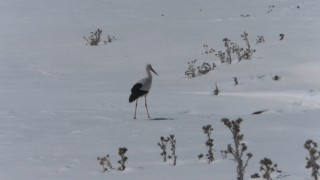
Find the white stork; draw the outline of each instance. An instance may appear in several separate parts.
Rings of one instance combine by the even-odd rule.
[[[139,98],[144,96],[145,100],[145,105],[148,117],[149,119],[150,117],[147,106],[147,99],[146,101],[147,96],[152,84],[152,76],[151,71],[157,75],[158,75],[152,67],[151,64],[147,64],[146,67],[147,77],[144,78],[139,81],[133,86],[131,90],[131,94],[129,98],[129,103],[130,103],[136,100],[135,110],[134,119],[136,119],[136,113],[137,109],[138,99]]]

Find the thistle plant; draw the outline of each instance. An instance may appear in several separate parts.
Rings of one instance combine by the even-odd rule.
[[[196,66],[195,64],[197,60],[196,58],[195,60],[191,61],[188,62],[188,68],[185,72],[185,75],[189,77],[190,78],[192,78],[196,76],[196,70],[195,66]]]
[[[229,144],[227,147],[227,152],[232,155],[233,155],[235,161],[237,165],[237,180],[243,180],[244,178],[245,170],[248,165],[249,160],[251,159],[253,155],[251,153],[247,153],[246,155],[247,157],[245,161],[243,158],[244,154],[247,150],[247,146],[243,141],[243,139],[244,135],[240,133],[240,125],[243,120],[240,118],[236,120],[230,120],[226,118],[224,118],[221,120],[227,128],[231,131],[234,145]]]
[[[247,32],[243,32],[245,33],[241,34],[241,36],[246,43],[247,48],[245,49],[243,55],[242,53],[241,59],[243,59],[250,60],[252,55],[253,55],[253,52],[254,54],[256,50],[255,49],[251,49],[251,48],[248,38],[248,34]]]
[[[128,159],[125,155],[125,153],[126,153],[128,149],[125,147],[121,147],[123,148],[119,148],[119,152],[118,153],[121,158],[118,162],[120,165],[121,166],[117,169],[120,171],[124,171],[126,167],[125,164],[126,164]]]
[[[265,158],[260,161],[260,170],[263,174],[262,173],[262,178],[268,180],[272,180],[271,175],[271,174],[276,173],[281,173],[281,170],[279,170],[277,164],[273,164],[273,163],[269,158]],[[255,174],[250,177],[252,178],[260,178],[260,175],[257,173],[255,173]]]
[[[90,36],[86,37],[84,35],[84,39],[87,41],[87,45],[93,46],[97,46],[100,43],[101,39],[102,30],[98,28],[95,32],[90,32]]]
[[[177,159],[176,150],[176,140],[174,135],[172,134],[167,138],[171,146],[170,151],[171,149],[171,155],[168,155],[169,160],[170,159],[173,159],[173,166],[177,165],[176,164]]]
[[[226,49],[223,53],[223,51],[217,51],[217,53],[215,55],[220,59],[221,63],[225,63],[232,64],[232,53],[236,54],[238,61],[239,61],[243,60],[241,59],[250,60],[253,54],[256,50],[251,48],[248,37],[248,33],[247,32],[243,32],[243,34],[241,34],[241,36],[245,42],[246,46],[246,48],[240,47],[237,43],[231,42],[231,40],[227,38],[225,38],[223,39],[224,45]],[[264,41],[264,40],[263,36],[257,36],[259,37],[259,41]],[[208,50],[207,46],[203,46],[206,48],[207,48],[205,52],[206,54],[210,54],[207,52],[212,52]],[[214,52],[216,51],[211,51]]]
[[[103,168],[103,172],[105,172],[109,170],[113,170],[114,168],[112,166],[109,155],[108,153],[106,156],[102,157],[97,157],[97,159],[99,162],[99,163]]]
[[[233,77],[234,83],[235,87],[236,86],[240,83],[238,83],[238,78],[237,77]]]
[[[215,66],[216,67],[215,63],[212,63],[212,65],[206,62],[203,62],[201,66],[197,66],[196,68],[196,65],[197,59],[194,60],[189,62],[188,63],[188,68],[185,72],[185,75],[189,77],[189,78],[193,78],[197,76],[203,75],[208,73],[209,71],[214,70]]]
[[[241,47],[237,44],[233,42],[230,43],[231,47],[232,53],[235,53],[237,56],[239,63],[241,61],[243,57],[242,58],[242,53],[244,50],[245,49]]]
[[[86,46],[87,45],[94,46],[98,46],[99,44],[102,40],[101,35],[102,37],[102,30],[98,28],[95,32],[90,32],[90,35],[87,37],[85,36],[83,37],[87,42]],[[113,42],[113,41],[117,39],[113,36],[108,35],[106,40],[103,41],[104,43],[105,44]]]
[[[206,49],[205,50],[204,54],[210,54],[215,52],[215,50],[211,48],[209,50],[209,46],[206,44],[205,44],[202,46]]]
[[[256,43],[257,44],[266,42],[265,41],[264,36],[260,35],[262,36],[257,36]]]
[[[114,170],[115,168],[114,169],[111,163],[109,154],[107,154],[107,155],[103,157],[99,157],[96,159],[100,162],[99,163],[103,168],[103,172],[109,171],[110,170]],[[122,171],[124,171],[126,167],[125,164],[126,164],[128,159],[125,155],[125,153],[126,153],[128,149],[125,147],[121,147],[123,148],[119,148],[119,152],[118,153],[121,158],[118,162],[120,165],[121,166],[117,168],[117,170]]]
[[[175,136],[172,134],[170,134],[169,137],[164,138],[162,135],[160,138],[160,142],[158,144],[162,151],[160,154],[163,158],[163,161],[166,162],[168,157],[168,159],[173,159],[173,164],[175,167],[177,159],[176,152],[176,143]],[[171,151],[171,155],[167,155],[167,143],[170,143],[171,147],[170,149]]]
[[[225,62],[229,63],[230,65],[232,62],[231,52],[232,52],[230,44],[230,39],[226,38],[223,39],[224,45],[226,48],[226,53]]]
[[[226,53],[221,51],[218,51],[215,55],[218,57],[221,63],[225,63],[226,61]]]
[[[161,149],[163,151],[159,154],[163,157],[163,162],[166,162],[167,160],[167,151],[166,153],[167,144],[169,140],[168,138],[164,138],[162,135],[160,138],[160,143],[159,141],[158,145]]]
[[[244,59],[249,61],[252,57],[252,56],[256,51],[257,50],[251,48],[248,37],[248,33],[244,31],[241,35],[241,36],[245,42],[246,47],[242,47],[232,41],[226,37],[222,40],[226,49],[221,51],[216,51],[215,49],[211,48],[206,44],[203,45],[203,46],[205,50],[203,54],[210,54],[215,53],[215,56],[217,56],[222,64],[224,63],[231,64],[232,64],[233,58],[232,60],[233,56],[237,57],[239,62]],[[196,60],[197,62],[196,58],[195,60],[188,62],[188,68],[185,72],[185,75],[191,78],[205,74],[212,70],[216,67],[215,63],[210,64],[212,63],[205,62],[200,66],[196,66]],[[265,41],[263,36],[258,36],[258,38],[257,43],[261,43]]]
[[[211,137],[211,134],[213,130],[213,127],[209,124],[207,125],[202,127],[202,129],[204,133],[207,137],[207,141],[205,142],[205,146],[206,145],[208,149],[208,154],[207,152],[206,157],[208,161],[208,163],[212,163],[210,162],[214,161],[214,153],[213,155],[214,148],[213,150],[214,141]],[[200,158],[200,155],[199,156]]]
[[[318,145],[317,144],[317,143],[312,140],[307,140],[304,145],[304,147],[308,152],[308,157],[306,157],[307,163],[306,167],[307,169],[311,169],[311,177],[315,178],[313,179],[316,180],[317,180],[320,174],[319,172],[320,168],[320,166],[318,162],[317,161],[319,160],[320,156],[320,151],[317,150]]]
[[[104,41],[104,44],[110,43],[118,39],[115,38],[115,36],[110,36],[108,33],[107,38],[108,39]]]
[[[216,66],[214,62],[212,65],[212,67],[209,63],[205,62],[202,64],[203,65],[197,67],[198,73],[198,75],[202,75],[206,74],[210,71],[214,69]]]
[[[216,83],[215,84],[215,91],[214,89],[213,94],[217,96],[220,92],[220,91]]]

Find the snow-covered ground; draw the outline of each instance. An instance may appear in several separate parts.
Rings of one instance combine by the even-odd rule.
[[[174,179],[229,180],[236,179],[236,165],[230,156],[225,161],[220,154],[232,141],[231,134],[220,120],[225,117],[233,119],[242,118],[241,128],[248,151],[253,154],[246,171],[246,179],[250,179],[250,175],[259,171],[259,161],[266,156],[277,163],[283,180],[310,180],[311,171],[305,168],[307,152],[302,145],[308,138],[320,143],[320,80],[320,63],[319,59],[320,37],[320,0],[134,0],[97,0],[93,1],[79,0],[0,0],[0,149],[0,180],[38,180],[61,179],[93,180],[97,179]],[[220,64],[218,58],[212,54],[204,54],[204,44],[217,50],[224,50],[222,39],[226,37],[245,47],[244,42],[240,36],[244,31],[248,32],[251,45],[256,51],[251,61],[235,62],[231,65]],[[148,97],[148,102],[151,119],[147,118],[142,99],[139,102],[137,120],[133,120],[134,104],[129,104],[128,99],[132,85],[146,75],[145,66],[149,62],[160,75],[154,77],[151,91]],[[170,162],[163,164],[158,145],[159,137],[174,134],[177,141],[177,166],[173,167]],[[104,173],[96,158],[109,154],[113,165],[117,167],[118,147],[127,147],[128,164],[125,172],[114,171]],[[214,128],[213,136],[216,161],[211,164],[197,159],[197,155],[208,152],[205,146],[206,137],[201,126],[211,124]],[[205,75],[190,79],[184,75],[190,60],[198,59],[199,66],[203,62],[216,63],[218,68]],[[103,29],[103,39],[109,34],[117,39],[112,43],[95,47],[87,46],[83,37],[98,28]],[[263,35],[266,43],[255,44],[258,35]],[[218,96],[212,95],[216,82],[221,91]],[[258,116],[251,113],[261,110],[267,110]],[[238,77],[239,85],[234,86],[233,77]],[[271,79],[276,75],[281,77],[278,82]],[[283,41],[278,40],[281,33],[285,34]]]

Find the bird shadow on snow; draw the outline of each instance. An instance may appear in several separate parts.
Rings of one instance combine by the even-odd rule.
[[[176,120],[173,118],[169,118],[159,117],[157,118],[150,118],[149,120],[155,121],[159,121],[170,120]]]

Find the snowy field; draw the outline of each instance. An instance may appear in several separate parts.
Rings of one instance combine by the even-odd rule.
[[[220,154],[232,141],[231,132],[221,123],[221,118],[242,119],[241,130],[244,135],[244,140],[253,156],[246,170],[245,179],[259,171],[259,161],[266,156],[278,164],[282,174],[274,174],[274,179],[293,180],[311,180],[311,170],[305,168],[307,152],[303,146],[306,140],[311,139],[320,144],[320,61],[319,57],[320,41],[320,0],[123,0],[0,0],[0,150],[0,180],[99,180],[104,179],[201,180],[236,180],[236,165],[231,156],[224,160]],[[250,45],[256,50],[250,61],[233,61],[232,65],[222,64],[214,54],[205,54],[204,44],[217,50],[225,50],[222,39],[226,37],[242,46],[246,45],[240,36],[245,30],[249,34]],[[128,104],[131,86],[146,75],[145,66],[149,62],[160,76],[153,76],[153,85],[148,97],[148,105],[151,118],[147,118],[142,98],[138,105],[137,120],[133,120],[134,103]],[[159,137],[174,134],[177,141],[177,166],[172,166],[171,160],[163,164],[158,145]],[[109,154],[114,167],[118,167],[118,147],[127,147],[128,164],[125,172],[113,171],[104,173],[96,158]],[[184,75],[188,62],[195,59],[200,66],[203,62],[216,63],[217,67],[205,75],[190,79]],[[213,126],[215,161],[210,164],[196,157],[207,152],[206,137],[201,127],[208,124]],[[117,39],[111,43],[94,47],[88,46],[83,38],[99,28],[103,30],[103,40],[109,34]],[[257,35],[265,37],[265,42],[256,44]],[[213,96],[216,82],[220,90],[219,96]],[[237,77],[240,85],[234,86],[233,77]],[[265,109],[263,114],[255,115],[251,113]],[[271,79],[276,75],[281,77],[278,81]],[[278,37],[281,33],[285,35],[283,41]]]

